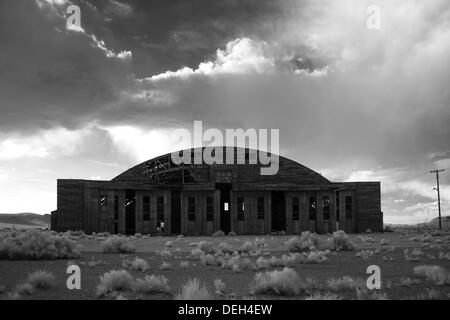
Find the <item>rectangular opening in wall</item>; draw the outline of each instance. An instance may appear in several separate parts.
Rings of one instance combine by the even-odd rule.
[[[195,221],[196,221],[196,213],[195,198],[193,197],[189,197],[188,200],[188,220],[192,222]]]
[[[231,198],[231,194],[232,184],[224,183],[216,183],[216,189],[220,191],[220,206],[221,210],[220,215],[220,229],[227,235],[231,230],[230,204]]]
[[[337,192],[336,193],[336,221],[339,222],[340,222],[340,195],[339,191]]]
[[[316,219],[317,214],[317,210],[316,197],[315,196],[311,196],[310,198],[309,196],[309,220],[315,221]]]
[[[162,231],[164,232],[164,214],[165,208],[164,201],[164,197],[160,196],[161,197],[157,197],[157,228]]]
[[[214,198],[212,197],[207,197],[206,202],[206,210],[207,212],[206,217],[208,222],[210,222],[214,221]]]
[[[330,220],[330,198],[328,196],[324,196],[323,199],[323,204],[322,202],[323,210],[323,219],[326,220]]]
[[[145,221],[149,221],[150,219],[150,197],[148,196],[144,196],[143,199],[143,220]]]
[[[345,199],[345,216],[346,220],[349,220],[353,218],[353,197],[351,196],[346,196]]]
[[[114,233],[117,234],[118,232],[118,228],[119,210],[119,198],[120,197],[116,196],[114,198]]]
[[[293,197],[292,200],[292,217],[293,221],[299,221],[300,219],[300,210],[299,201],[299,197]]]
[[[258,197],[257,202],[257,216],[259,220],[264,220],[265,218],[265,198],[263,197]]]
[[[181,191],[177,190],[173,190],[171,193],[171,233],[174,234],[181,234]]]
[[[285,192],[280,192],[272,192],[271,197],[272,199],[271,216],[272,232],[281,232],[286,231],[286,209]]]

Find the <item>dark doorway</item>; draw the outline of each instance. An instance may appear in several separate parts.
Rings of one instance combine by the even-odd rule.
[[[285,192],[272,192],[272,204],[271,208],[272,214],[272,231],[277,232],[286,231],[286,215]]]
[[[174,234],[181,234],[181,191],[175,190],[171,192],[171,233]]]
[[[126,235],[134,235],[136,232],[136,194],[134,190],[128,190],[126,191],[125,212],[125,227]]]
[[[216,184],[216,189],[220,191],[220,207],[221,205],[220,224],[221,230],[226,234],[232,231],[231,228],[231,193],[232,185],[224,183],[225,184]]]

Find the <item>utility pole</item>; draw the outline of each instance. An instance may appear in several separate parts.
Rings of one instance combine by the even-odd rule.
[[[444,172],[446,170],[432,170],[434,171],[430,171],[430,173],[434,173],[436,174],[437,186],[435,189],[437,191],[438,197],[438,202],[439,220],[439,229],[442,230],[441,214],[440,197],[440,191],[439,178],[439,174],[440,172]]]

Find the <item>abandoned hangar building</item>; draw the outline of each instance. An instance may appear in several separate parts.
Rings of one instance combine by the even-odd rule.
[[[133,235],[137,233],[171,235],[211,235],[219,230],[228,233],[232,231],[239,235],[262,235],[274,232],[284,232],[288,234],[298,234],[304,231],[328,233],[343,229],[346,233],[360,233],[369,229],[375,232],[383,231],[383,214],[381,210],[380,182],[331,182],[321,175],[287,158],[280,157],[278,174],[265,176],[260,174],[261,164],[229,164],[176,165],[169,154],[145,162],[132,168],[110,181],[57,180],[57,210],[51,214],[51,229],[62,233],[69,230],[82,230],[88,233],[97,232]],[[235,161],[239,150],[245,153],[245,159],[249,159],[249,149],[224,147],[223,152],[234,152]]]

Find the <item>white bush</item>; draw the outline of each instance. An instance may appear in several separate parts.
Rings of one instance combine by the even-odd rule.
[[[256,294],[263,294],[290,295],[296,295],[299,291],[300,278],[297,273],[293,270],[289,268],[285,268],[281,271],[275,270],[256,274],[254,281],[253,292]]]
[[[221,295],[223,295],[225,291],[226,287],[225,283],[222,280],[218,279],[214,281],[214,286],[216,290],[216,294]]]
[[[164,271],[168,271],[172,269],[172,265],[171,264],[167,262],[163,262],[161,266],[160,267],[161,270]]]
[[[134,287],[134,291],[138,293],[146,294],[165,293],[169,293],[170,291],[167,278],[163,276],[159,276],[151,275],[152,276],[147,276],[143,279],[137,279]]]
[[[351,241],[349,237],[344,231],[340,230],[333,233],[332,237],[328,239],[329,243],[330,249],[336,251],[351,251],[355,250],[355,246],[353,242]]]
[[[196,259],[200,259],[204,254],[204,253],[201,249],[197,248],[193,248],[195,249],[192,249],[191,254],[192,258]]]
[[[414,275],[418,277],[424,278],[430,280],[434,282],[438,285],[443,285],[448,282],[449,276],[447,272],[442,267],[434,265],[432,266],[428,265],[424,265],[422,266],[418,266],[414,268]]]
[[[160,256],[164,259],[168,259],[172,257],[173,255],[170,251],[166,250],[164,250],[160,252]]]
[[[354,279],[348,276],[345,276],[341,278],[332,278],[327,280],[327,288],[331,291],[336,291],[353,290],[365,288],[365,284],[364,280],[360,279]]]
[[[132,291],[134,286],[134,279],[128,271],[124,270],[114,270],[104,274],[104,275],[100,277],[100,283],[97,287],[97,297],[104,297],[113,294]]]
[[[55,285],[55,276],[52,274],[48,272],[44,271],[38,271],[28,275],[27,282],[29,284],[35,289],[42,290],[47,290],[53,288]]]
[[[215,252],[213,248],[213,244],[210,242],[204,241],[200,241],[198,244],[198,249],[199,249],[204,252],[207,253],[213,254]]]
[[[200,256],[200,262],[205,266],[212,265],[210,266],[218,265],[218,261],[216,259],[214,255],[208,254],[202,254],[204,255]]]
[[[234,251],[233,246],[227,242],[223,242],[219,244],[218,248],[218,252],[222,254],[232,254]]]
[[[248,241],[246,241],[239,249],[238,251],[241,253],[245,253],[249,254],[255,250],[256,249],[254,244],[252,242]]]
[[[305,299],[306,300],[327,300],[341,300],[341,296],[340,298],[338,295],[330,293],[324,293],[317,292],[310,296]]]
[[[145,272],[149,270],[150,268],[149,264],[144,260],[140,258],[136,257],[134,261],[131,262],[131,266],[133,270],[138,271]]]
[[[183,286],[182,291],[174,298],[177,300],[213,300],[213,298],[206,287],[205,286],[201,286],[199,280],[195,278],[196,279],[190,280]]]
[[[135,252],[135,248],[131,242],[127,239],[122,237],[116,236],[112,236],[108,238],[101,244],[101,248],[104,254],[105,253],[133,253]]]
[[[263,257],[259,257],[256,262],[256,266],[258,270],[265,269],[269,269],[271,265],[270,260],[266,259]]]
[[[13,260],[44,260],[67,259],[78,258],[81,256],[80,247],[72,240],[67,237],[57,235],[51,232],[45,232],[37,230],[28,230],[24,232],[13,232],[3,237],[2,241],[0,243],[0,260],[8,259]]]
[[[317,234],[306,231],[308,232],[303,232],[300,237],[294,237],[287,241],[286,243],[287,247],[290,252],[304,252],[316,250],[319,246],[319,237]]]
[[[220,230],[216,232],[211,236],[216,237],[224,237],[225,235],[225,233],[221,230]]]

